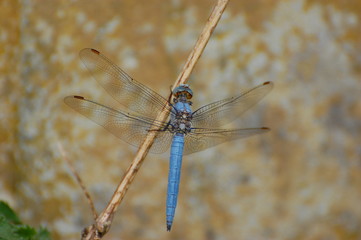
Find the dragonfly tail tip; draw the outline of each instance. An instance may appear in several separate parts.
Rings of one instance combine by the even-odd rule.
[[[169,223],[167,223],[167,231],[170,232],[172,225]]]

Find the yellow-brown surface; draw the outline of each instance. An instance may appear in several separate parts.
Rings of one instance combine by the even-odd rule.
[[[266,126],[272,129],[271,133],[229,143],[184,158],[182,177],[178,207],[172,232],[165,232],[165,204],[168,154],[148,156],[118,211],[111,229],[105,239],[310,239],[361,239],[361,2],[357,0],[350,1],[262,0],[252,1],[245,0],[230,2],[189,83],[195,93],[194,100],[195,107],[236,94],[243,89],[268,81],[274,81],[275,89],[259,105],[248,112],[242,120],[234,122],[233,127],[249,127]],[[99,211],[105,206],[135,153],[135,149],[110,134],[97,125],[67,107],[63,102],[64,96],[76,94],[113,106],[118,106],[89,75],[78,59],[78,53],[82,48],[90,47],[98,49],[135,78],[165,96],[169,95],[169,86],[173,83],[216,1],[162,0],[120,1],[24,1],[2,0],[0,4],[0,94],[0,198],[9,202],[25,222],[35,226],[44,225],[52,232],[54,239],[78,239],[82,228],[92,223],[92,216],[83,195],[61,157],[57,144],[62,144],[87,184]]]

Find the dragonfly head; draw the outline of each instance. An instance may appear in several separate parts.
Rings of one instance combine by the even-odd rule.
[[[181,96],[182,95],[184,95],[187,99],[191,99],[193,95],[193,93],[191,89],[190,89],[188,84],[181,84],[173,90],[173,95],[177,98]]]

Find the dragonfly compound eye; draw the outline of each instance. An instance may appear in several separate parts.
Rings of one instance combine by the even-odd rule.
[[[176,97],[181,96],[179,95],[183,94],[185,95],[187,99],[191,99],[193,95],[193,93],[191,89],[190,90],[189,85],[185,84],[182,84],[180,85],[173,90],[173,95]]]

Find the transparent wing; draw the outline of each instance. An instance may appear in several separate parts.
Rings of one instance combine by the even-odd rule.
[[[212,147],[225,142],[248,137],[253,135],[258,134],[264,133],[269,131],[269,128],[249,128],[247,129],[192,129],[192,131],[186,135],[185,139],[184,154],[189,154],[204,150],[208,148]]]
[[[151,118],[156,118],[157,115],[164,107],[170,111],[171,108],[167,100],[149,88],[133,79],[101,53],[94,49],[88,48],[81,50],[79,54],[82,61],[93,76],[104,89],[116,100],[126,108],[141,115]]]
[[[65,103],[72,108],[86,117],[103,127],[117,137],[134,146],[139,147],[144,140],[150,129],[155,126],[164,131],[158,131],[158,134],[150,150],[153,153],[164,153],[170,146],[172,138],[172,134],[166,130],[168,124],[161,122],[155,122],[155,120],[126,113],[110,108],[79,96],[69,96],[64,99]]]
[[[240,95],[222,100],[206,105],[193,112],[192,119],[192,123],[193,127],[198,128],[218,128],[234,120],[262,99],[273,87],[273,82],[266,82],[261,85],[257,86],[254,88],[241,93]]]

